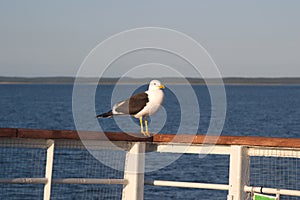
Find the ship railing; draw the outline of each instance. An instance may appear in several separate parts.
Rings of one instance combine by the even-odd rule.
[[[137,134],[131,134],[112,132],[108,132],[104,133],[100,132],[78,131],[59,130],[44,130],[0,128],[0,148],[7,147],[26,148],[30,144],[35,144],[35,147],[46,148],[45,159],[45,173],[44,177],[20,177],[14,178],[0,177],[0,184],[44,184],[43,199],[48,200],[51,196],[51,186],[54,184],[89,184],[122,185],[122,200],[139,200],[144,199],[144,185],[172,187],[220,190],[228,191],[227,196],[227,200],[241,200],[250,199],[254,193],[272,194],[277,195],[300,197],[298,178],[296,177],[295,185],[289,188],[268,187],[263,185],[253,185],[250,180],[251,178],[251,158],[289,158],[295,160],[295,166],[289,177],[300,175],[300,170],[297,166],[300,159],[300,138],[294,138],[247,137],[239,136],[215,136],[179,134],[156,134],[151,137],[141,137]],[[145,152],[149,151],[162,153],[199,154],[208,154],[225,155],[229,156],[229,176],[227,184],[161,180],[145,180]],[[111,142],[119,148],[126,149],[126,162],[124,166],[124,174],[123,178],[108,178],[104,179],[96,178],[57,178],[53,179],[52,175],[54,162],[54,150],[67,144],[79,148],[106,149]]]

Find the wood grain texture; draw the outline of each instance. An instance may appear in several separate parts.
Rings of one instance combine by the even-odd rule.
[[[13,128],[0,128],[0,137],[16,137],[17,135],[17,129]]]
[[[277,147],[281,147],[300,148],[300,138],[276,138],[264,137],[242,136],[223,136],[215,137],[217,136],[195,135],[182,135],[162,134],[154,135],[153,142],[164,143],[182,143],[203,144],[207,144],[230,145],[235,145],[256,146]]]
[[[201,135],[179,134],[156,134],[151,137],[146,137],[139,133],[110,132],[81,131],[69,130],[50,130],[28,129],[0,128],[0,137],[13,138],[22,138],[45,139],[68,139],[81,140],[120,141],[144,142],[165,143],[180,143],[203,144],[233,145],[258,146],[277,147],[300,148],[300,138],[277,138],[263,137],[241,136],[211,136]]]

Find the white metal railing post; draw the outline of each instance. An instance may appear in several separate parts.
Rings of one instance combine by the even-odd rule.
[[[52,175],[53,164],[54,150],[54,140],[49,139],[48,141],[47,139],[47,150],[46,165],[45,174],[45,178],[47,178],[47,182],[44,187],[44,200],[50,200],[51,193]]]
[[[249,179],[249,157],[247,151],[247,147],[243,146],[231,145],[230,160],[229,181],[229,188],[227,200],[245,200],[248,198],[248,194],[244,191],[244,185],[248,185]]]
[[[145,159],[145,148],[146,144],[143,142],[135,142],[129,151],[127,152],[125,165],[124,170],[124,179],[128,181],[128,184],[124,185],[123,189],[122,200],[142,200],[144,196],[144,181]]]

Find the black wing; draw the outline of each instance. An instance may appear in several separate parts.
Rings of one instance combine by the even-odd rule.
[[[115,109],[116,112],[126,114],[134,115],[136,114],[144,108],[149,101],[147,92],[146,94],[144,91],[143,93],[139,93],[134,95],[128,99],[124,101],[117,103]]]

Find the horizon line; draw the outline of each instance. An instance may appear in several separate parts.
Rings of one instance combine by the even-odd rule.
[[[237,78],[244,79],[291,79],[300,78],[300,76],[256,76],[234,76],[214,77],[210,77],[206,78],[200,77],[175,77],[168,76],[164,77],[156,77],[160,79],[162,78],[169,79],[218,79],[222,78],[223,79],[227,79],[231,78],[233,79]],[[24,78],[28,79],[41,78],[76,78],[97,79],[95,78],[100,79],[99,77],[85,76],[80,77],[64,75],[60,76],[61,75],[53,76],[45,76],[41,75],[43,76],[0,76],[0,78]],[[132,79],[150,79],[154,77],[131,77],[127,76],[125,77],[102,77],[100,78],[111,79],[129,78]]]

